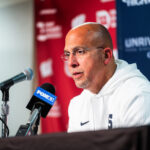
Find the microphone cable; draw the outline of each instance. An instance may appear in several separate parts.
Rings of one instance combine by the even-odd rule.
[[[7,125],[4,120],[0,117],[0,119],[5,126],[5,127],[7,130],[7,138],[9,135],[9,129]]]

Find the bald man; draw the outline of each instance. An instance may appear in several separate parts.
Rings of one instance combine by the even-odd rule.
[[[68,132],[87,131],[92,130],[109,129],[123,127],[139,126],[144,125],[150,124],[150,83],[142,73],[137,69],[136,64],[129,64],[122,60],[115,60],[113,54],[113,49],[112,40],[110,35],[107,29],[103,26],[97,23],[85,23],[81,25],[74,28],[69,31],[66,37],[64,52],[62,59],[67,62],[71,75],[77,87],[83,89],[83,92],[79,95],[73,98],[70,102],[68,113],[69,113],[69,123]]]

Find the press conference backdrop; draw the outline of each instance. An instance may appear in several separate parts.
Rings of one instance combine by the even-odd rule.
[[[117,11],[117,42],[119,57],[126,60],[130,63],[136,62],[138,67],[146,76],[150,81],[150,1],[148,0],[140,1],[134,0],[118,0],[116,1]]]

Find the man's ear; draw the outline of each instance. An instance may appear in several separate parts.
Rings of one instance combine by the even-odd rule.
[[[109,48],[105,48],[104,51],[104,57],[105,55],[104,64],[107,65],[108,64],[113,56],[113,50],[112,50]]]

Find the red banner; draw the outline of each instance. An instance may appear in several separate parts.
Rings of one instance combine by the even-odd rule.
[[[63,52],[65,41],[65,36],[71,28],[76,26],[85,22],[97,22],[102,24],[106,26],[110,32],[112,37],[114,46],[114,50],[116,50],[116,17],[115,0],[34,0],[35,8],[35,35],[36,53],[36,57],[37,67],[38,73],[39,85],[48,82],[55,86],[57,99],[54,105],[50,111],[46,119],[42,119],[42,133],[55,132],[66,131],[68,122],[68,106],[70,99],[81,92],[81,89],[76,88],[74,83],[70,76],[67,66],[61,59],[60,57]]]

